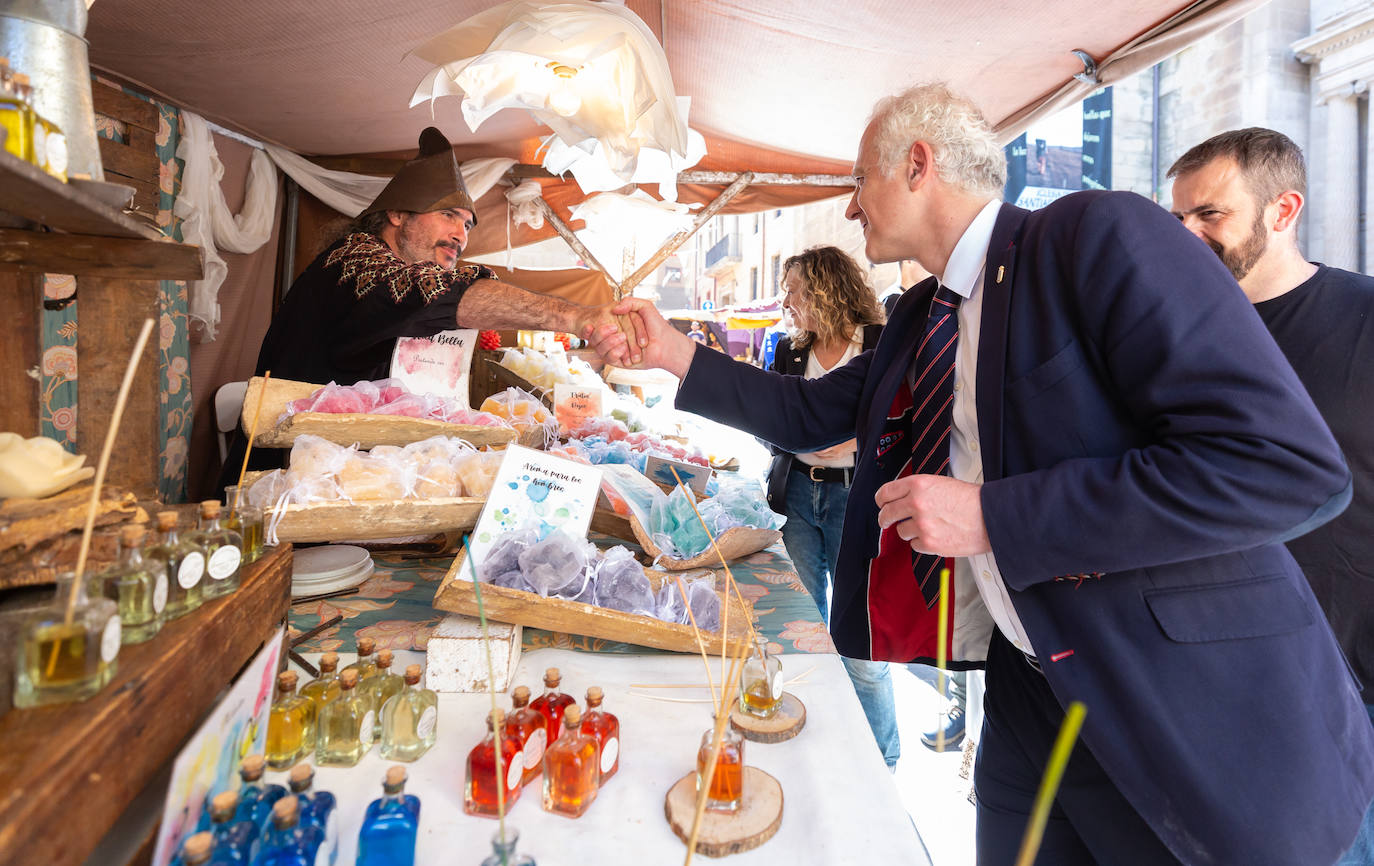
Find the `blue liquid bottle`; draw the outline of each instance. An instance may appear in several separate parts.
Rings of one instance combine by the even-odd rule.
[[[504,839],[500,831],[493,835],[492,840],[493,854],[481,862],[481,866],[538,866],[531,856],[518,854],[516,848],[520,831],[508,825],[505,829]]]
[[[210,832],[201,831],[190,836],[183,843],[180,853],[173,857],[171,861],[171,866],[203,866],[209,862],[213,845],[213,838]]]
[[[294,797],[283,797],[273,806],[271,820],[252,866],[315,866],[317,854],[323,842],[323,833],[316,827],[303,827],[299,825],[299,801]]]
[[[333,865],[337,857],[338,839],[338,821],[335,795],[325,791],[312,792],[314,770],[308,763],[299,763],[291,770],[289,781],[290,789],[299,802],[299,825],[317,828],[323,835],[323,850],[327,852],[328,862]]]
[[[213,849],[210,859],[211,866],[249,866],[255,854],[260,833],[250,820],[241,820],[236,817],[239,798],[238,792],[226,791],[213,797],[211,810]]]
[[[266,830],[272,810],[276,802],[285,796],[287,790],[281,785],[263,783],[262,779],[266,766],[265,755],[255,754],[244,757],[240,767],[240,775],[242,782],[239,792],[239,800],[236,819],[250,821],[260,835]]]
[[[406,774],[403,767],[393,766],[388,769],[383,787],[385,796],[372,802],[367,808],[359,838],[357,866],[414,866],[420,807],[420,801],[416,796],[404,794]]]

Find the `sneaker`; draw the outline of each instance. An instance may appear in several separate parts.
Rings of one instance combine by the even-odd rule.
[[[944,750],[951,750],[957,748],[962,744],[965,734],[965,715],[964,708],[959,705],[953,705],[947,713],[943,730],[944,736]],[[919,736],[922,744],[933,751],[937,751],[937,738],[939,734],[939,729],[923,733]]]

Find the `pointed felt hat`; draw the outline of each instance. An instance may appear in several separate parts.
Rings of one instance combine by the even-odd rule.
[[[423,213],[450,208],[461,208],[470,211],[476,224],[476,207],[467,190],[451,145],[444,135],[435,127],[426,127],[419,136],[419,153],[415,159],[407,162],[371,204],[363,211],[362,215],[387,210],[405,211]]]

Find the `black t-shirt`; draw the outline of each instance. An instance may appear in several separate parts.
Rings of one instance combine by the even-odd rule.
[[[1353,499],[1347,510],[1329,523],[1287,544],[1312,586],[1345,653],[1365,687],[1364,702],[1374,705],[1374,278],[1320,265],[1315,275],[1290,292],[1254,306],[1294,369],[1341,447],[1353,475]]]

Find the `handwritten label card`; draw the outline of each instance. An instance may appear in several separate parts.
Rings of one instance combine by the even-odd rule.
[[[507,447],[482,513],[471,537],[470,552],[475,568],[479,566],[498,537],[504,532],[527,527],[536,528],[541,539],[556,529],[575,539],[585,539],[600,489],[601,472],[599,468],[512,444]],[[470,579],[471,573],[464,569],[464,577]]]
[[[391,377],[413,393],[436,395],[469,408],[469,377],[478,331],[473,329],[456,329],[437,333],[430,337],[404,337],[397,340],[391,363]]]
[[[561,431],[567,433],[580,429],[585,422],[602,415],[603,408],[602,403],[603,394],[602,389],[562,383],[556,383],[554,389],[555,414]]]
[[[676,487],[679,478],[699,497],[705,495],[707,486],[712,474],[712,469],[692,463],[682,462],[656,456],[649,455],[646,462],[645,475],[656,482]],[[673,477],[676,469],[678,478]]]

